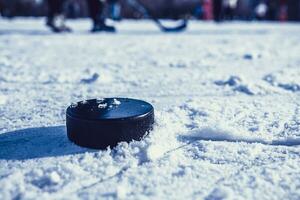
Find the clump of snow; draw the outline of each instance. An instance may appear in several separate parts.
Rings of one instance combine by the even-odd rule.
[[[120,185],[117,187],[116,194],[117,199],[126,199],[128,191],[128,185],[123,184],[121,185]]]
[[[0,95],[0,105],[2,105],[6,104],[7,100],[7,97],[2,95]]]
[[[255,136],[246,134],[233,129],[228,127],[219,127],[215,126],[217,127],[204,127],[190,131],[187,136],[196,140],[202,140],[221,141],[242,142],[261,143],[265,143],[263,144],[270,143],[270,142]]]
[[[275,80],[276,80],[275,76],[271,74],[267,74],[269,75],[265,75],[263,78],[263,80],[264,80],[273,85],[275,84]]]
[[[79,102],[84,105],[88,103],[88,101],[86,100],[82,100],[84,101]]]
[[[100,103],[98,106],[98,108],[103,109],[107,107],[107,103]]]
[[[156,111],[156,122],[153,131],[151,131],[147,138],[147,144],[144,148],[145,156],[144,160],[149,161],[154,161],[159,159],[163,157],[167,153],[173,149],[178,147],[182,144],[178,141],[177,136],[179,133],[186,132],[187,128],[185,125],[189,119],[188,114],[185,110],[183,110],[178,107],[175,107],[171,109],[163,112]]]
[[[160,158],[164,155],[165,152],[166,154],[166,146],[161,144],[153,144],[155,145],[150,145],[147,150],[147,154],[146,155],[148,160],[153,161]]]
[[[58,184],[59,183],[61,179],[60,180],[60,175],[56,172],[54,171],[49,174],[49,178],[50,182],[54,184]]]
[[[114,98],[112,104],[113,105],[115,105],[116,106],[121,104],[122,103],[118,100]]]
[[[97,98],[96,101],[97,104],[101,104],[104,100],[104,98]]]
[[[71,103],[71,107],[74,108],[76,108],[78,105],[78,103],[73,103],[75,102]]]

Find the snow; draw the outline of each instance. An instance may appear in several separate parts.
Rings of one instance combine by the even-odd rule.
[[[102,103],[98,105],[98,108],[103,109],[107,107],[107,103]]]
[[[122,103],[118,100],[114,98],[112,104],[116,106],[121,104]]]
[[[75,30],[70,34],[54,34],[47,30],[42,19],[19,19],[11,21],[0,20],[0,199],[119,199],[300,199],[300,175],[299,171],[300,157],[300,67],[299,24],[289,24],[239,22],[218,24],[192,21],[187,31],[179,34],[162,34],[151,21],[127,21],[117,24],[118,34],[89,34],[90,23],[86,20],[69,21],[70,26]],[[99,97],[129,97],[145,100],[155,105],[155,128],[141,141],[134,141],[129,144],[122,142],[115,148],[101,151],[78,147],[67,139],[65,127],[65,110],[71,103]]]
[[[268,145],[276,145],[289,146],[300,145],[300,137],[286,137],[282,139],[273,140],[271,141],[262,139],[258,137],[253,136],[246,134],[241,134],[235,133],[235,130],[228,131],[226,128],[221,129],[223,128],[213,127],[215,128],[209,127],[204,127],[204,128],[193,130],[188,134],[188,137],[192,138],[195,140],[205,140],[218,141],[239,142],[256,143],[260,143]]]
[[[0,99],[0,105],[2,105],[6,104],[7,100],[6,96],[2,96],[1,94]]]

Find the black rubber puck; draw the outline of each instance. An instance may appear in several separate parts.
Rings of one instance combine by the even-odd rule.
[[[152,105],[144,101],[134,99],[122,98],[107,98],[103,99],[93,99],[79,102],[68,107],[66,113],[67,134],[69,139],[77,145],[90,148],[101,149],[105,149],[109,146],[112,148],[122,141],[129,142],[133,140],[141,140],[146,135],[149,130],[151,130],[154,122],[154,109]]]

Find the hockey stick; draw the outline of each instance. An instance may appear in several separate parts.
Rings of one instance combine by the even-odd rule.
[[[127,0],[127,2],[131,7],[135,9],[139,12],[141,13],[146,17],[147,17],[155,22],[160,29],[165,32],[179,32],[185,30],[187,26],[188,21],[186,19],[182,19],[179,25],[178,25],[174,27],[168,27],[162,24],[160,20],[151,13],[149,9],[147,9],[144,4],[139,1],[141,0]]]

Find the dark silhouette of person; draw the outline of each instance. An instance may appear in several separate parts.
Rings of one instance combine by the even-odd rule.
[[[63,13],[63,5],[64,1],[62,0],[47,0],[48,10],[46,25],[51,28],[52,31],[57,32],[68,32],[72,30],[66,26],[64,22],[65,21]]]
[[[293,21],[300,21],[300,1],[298,0],[289,0],[287,1],[288,11],[288,20]]]
[[[214,19],[216,22],[220,22],[222,20],[223,4],[223,0],[213,0],[213,11]]]
[[[70,32],[71,30],[70,28],[65,25],[65,18],[63,14],[63,8],[64,0],[47,0],[48,8],[48,13],[46,23],[46,25],[50,27],[52,31],[57,32]],[[112,26],[108,26],[105,22],[105,17],[103,16],[104,2],[103,2],[99,0],[87,0],[89,10],[90,18],[92,19],[93,25],[91,31],[94,32],[106,31],[107,32],[115,32],[115,28]],[[116,0],[111,0],[107,3],[112,3],[118,1]]]
[[[104,4],[102,1],[98,0],[87,0],[89,9],[90,17],[91,18],[93,23],[93,27],[91,31],[94,32],[104,31],[109,32],[114,32],[116,31],[114,27],[112,26],[107,25],[105,22],[105,18],[103,15]],[[110,3],[114,3],[118,0],[111,0],[107,2]]]
[[[268,9],[267,12],[267,16],[266,16],[268,20],[274,21],[278,19],[279,15],[279,2],[280,4],[279,0],[268,0],[266,1]]]
[[[0,16],[2,16],[4,12],[4,6],[2,2],[0,0]]]

